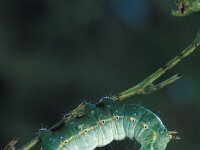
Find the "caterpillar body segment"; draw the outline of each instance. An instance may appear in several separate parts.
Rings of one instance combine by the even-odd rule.
[[[95,105],[87,103],[83,110],[85,115],[73,118],[71,121],[66,121],[64,125],[60,128],[56,130],[48,130],[44,131],[41,135],[42,145],[41,149],[44,150],[92,150],[97,147],[101,147],[106,145],[115,140],[122,140],[126,137],[133,139],[135,138],[141,145],[141,150],[165,150],[167,144],[171,139],[172,137],[167,130],[157,115],[145,108],[141,106],[137,105],[133,105],[123,104],[119,101],[115,101],[110,98],[105,98]]]

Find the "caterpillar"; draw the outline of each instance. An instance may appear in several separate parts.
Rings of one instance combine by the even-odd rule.
[[[173,10],[172,11],[172,15],[175,16],[186,16],[190,14],[195,12],[200,11],[200,0],[175,0],[175,4],[178,6],[178,10],[177,11]]]
[[[85,103],[81,111],[76,115],[78,116],[69,121],[67,119],[61,126],[54,128],[49,129],[51,130],[42,131],[41,136],[42,141],[42,145],[41,150],[92,150],[97,147],[101,147],[106,145],[115,140],[122,140],[126,137],[131,139],[135,138],[141,145],[141,150],[165,150],[168,142],[172,139],[177,139],[179,138],[173,134],[177,134],[174,132],[168,131],[162,123],[158,116],[149,110],[139,105],[134,105],[122,104],[121,101],[115,101],[111,97],[106,97],[101,99],[98,104],[93,105],[88,103]]]

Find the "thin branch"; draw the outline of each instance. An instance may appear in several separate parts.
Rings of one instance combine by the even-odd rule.
[[[142,89],[140,94],[150,94],[157,91],[170,84],[171,84],[182,77],[182,75],[181,74],[177,74],[175,75],[170,78],[169,78],[166,80],[160,83],[155,85],[153,84],[151,84],[145,88],[144,88],[143,92]]]
[[[15,149],[15,145],[16,145],[19,139],[18,138],[14,138],[13,140],[8,143],[8,145],[3,149],[6,150],[14,150]]]
[[[36,136],[36,138],[32,140],[24,146],[17,150],[29,150],[36,146],[37,145],[41,142],[39,135],[37,138]]]
[[[150,87],[152,83],[165,73],[172,68],[184,58],[191,54],[200,44],[200,28],[199,30],[194,41],[187,47],[177,56],[171,60],[164,66],[160,68],[155,72],[149,76],[144,80],[135,86],[116,95],[112,96],[113,99],[118,100],[123,100],[134,95],[139,94],[146,94],[145,91],[146,87],[147,89],[149,85]],[[160,89],[167,85],[172,83],[170,78],[170,80],[165,80],[164,85],[162,82],[162,86],[159,87],[159,89]],[[150,93],[151,93],[158,90],[152,90]],[[177,77],[176,81],[178,79]]]

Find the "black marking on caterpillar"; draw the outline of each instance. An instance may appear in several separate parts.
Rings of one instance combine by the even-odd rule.
[[[103,108],[105,106],[103,102],[101,101],[97,103],[96,102],[95,106],[101,108]]]
[[[85,104],[84,109],[82,109],[84,115],[80,117],[71,118],[71,120],[66,120],[62,125],[64,126],[59,126],[59,130],[54,130],[54,132],[51,130],[47,130],[46,133],[41,135],[42,143],[41,149],[44,150],[92,150],[97,147],[101,147],[106,145],[115,140],[121,140],[127,137],[131,139],[135,138],[141,145],[141,150],[165,150],[167,144],[172,138],[172,136],[162,123],[158,116],[149,110],[143,107],[138,105],[134,105],[122,104],[121,101],[115,101],[108,97],[100,100],[100,102],[94,105],[87,103]]]
[[[53,132],[57,132],[56,131],[61,129],[65,124],[66,123],[62,122],[57,126],[49,129]]]
[[[79,115],[81,116],[77,116],[74,118],[79,119],[85,117],[87,115]]]

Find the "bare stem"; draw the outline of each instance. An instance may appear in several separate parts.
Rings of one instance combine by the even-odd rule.
[[[41,142],[39,135],[37,138],[36,136],[36,138],[32,140],[28,143],[22,147],[17,150],[29,150],[36,146],[37,145]]]
[[[123,100],[134,95],[139,94],[148,94],[156,91],[172,83],[181,77],[177,75],[167,80],[160,83],[160,84],[155,85],[152,83],[165,73],[172,68],[184,58],[191,54],[200,44],[200,30],[199,30],[195,39],[191,44],[182,51],[179,55],[175,57],[171,60],[165,65],[149,76],[141,82],[135,86],[131,88],[119,93],[119,94],[112,96],[113,99],[118,100]]]

